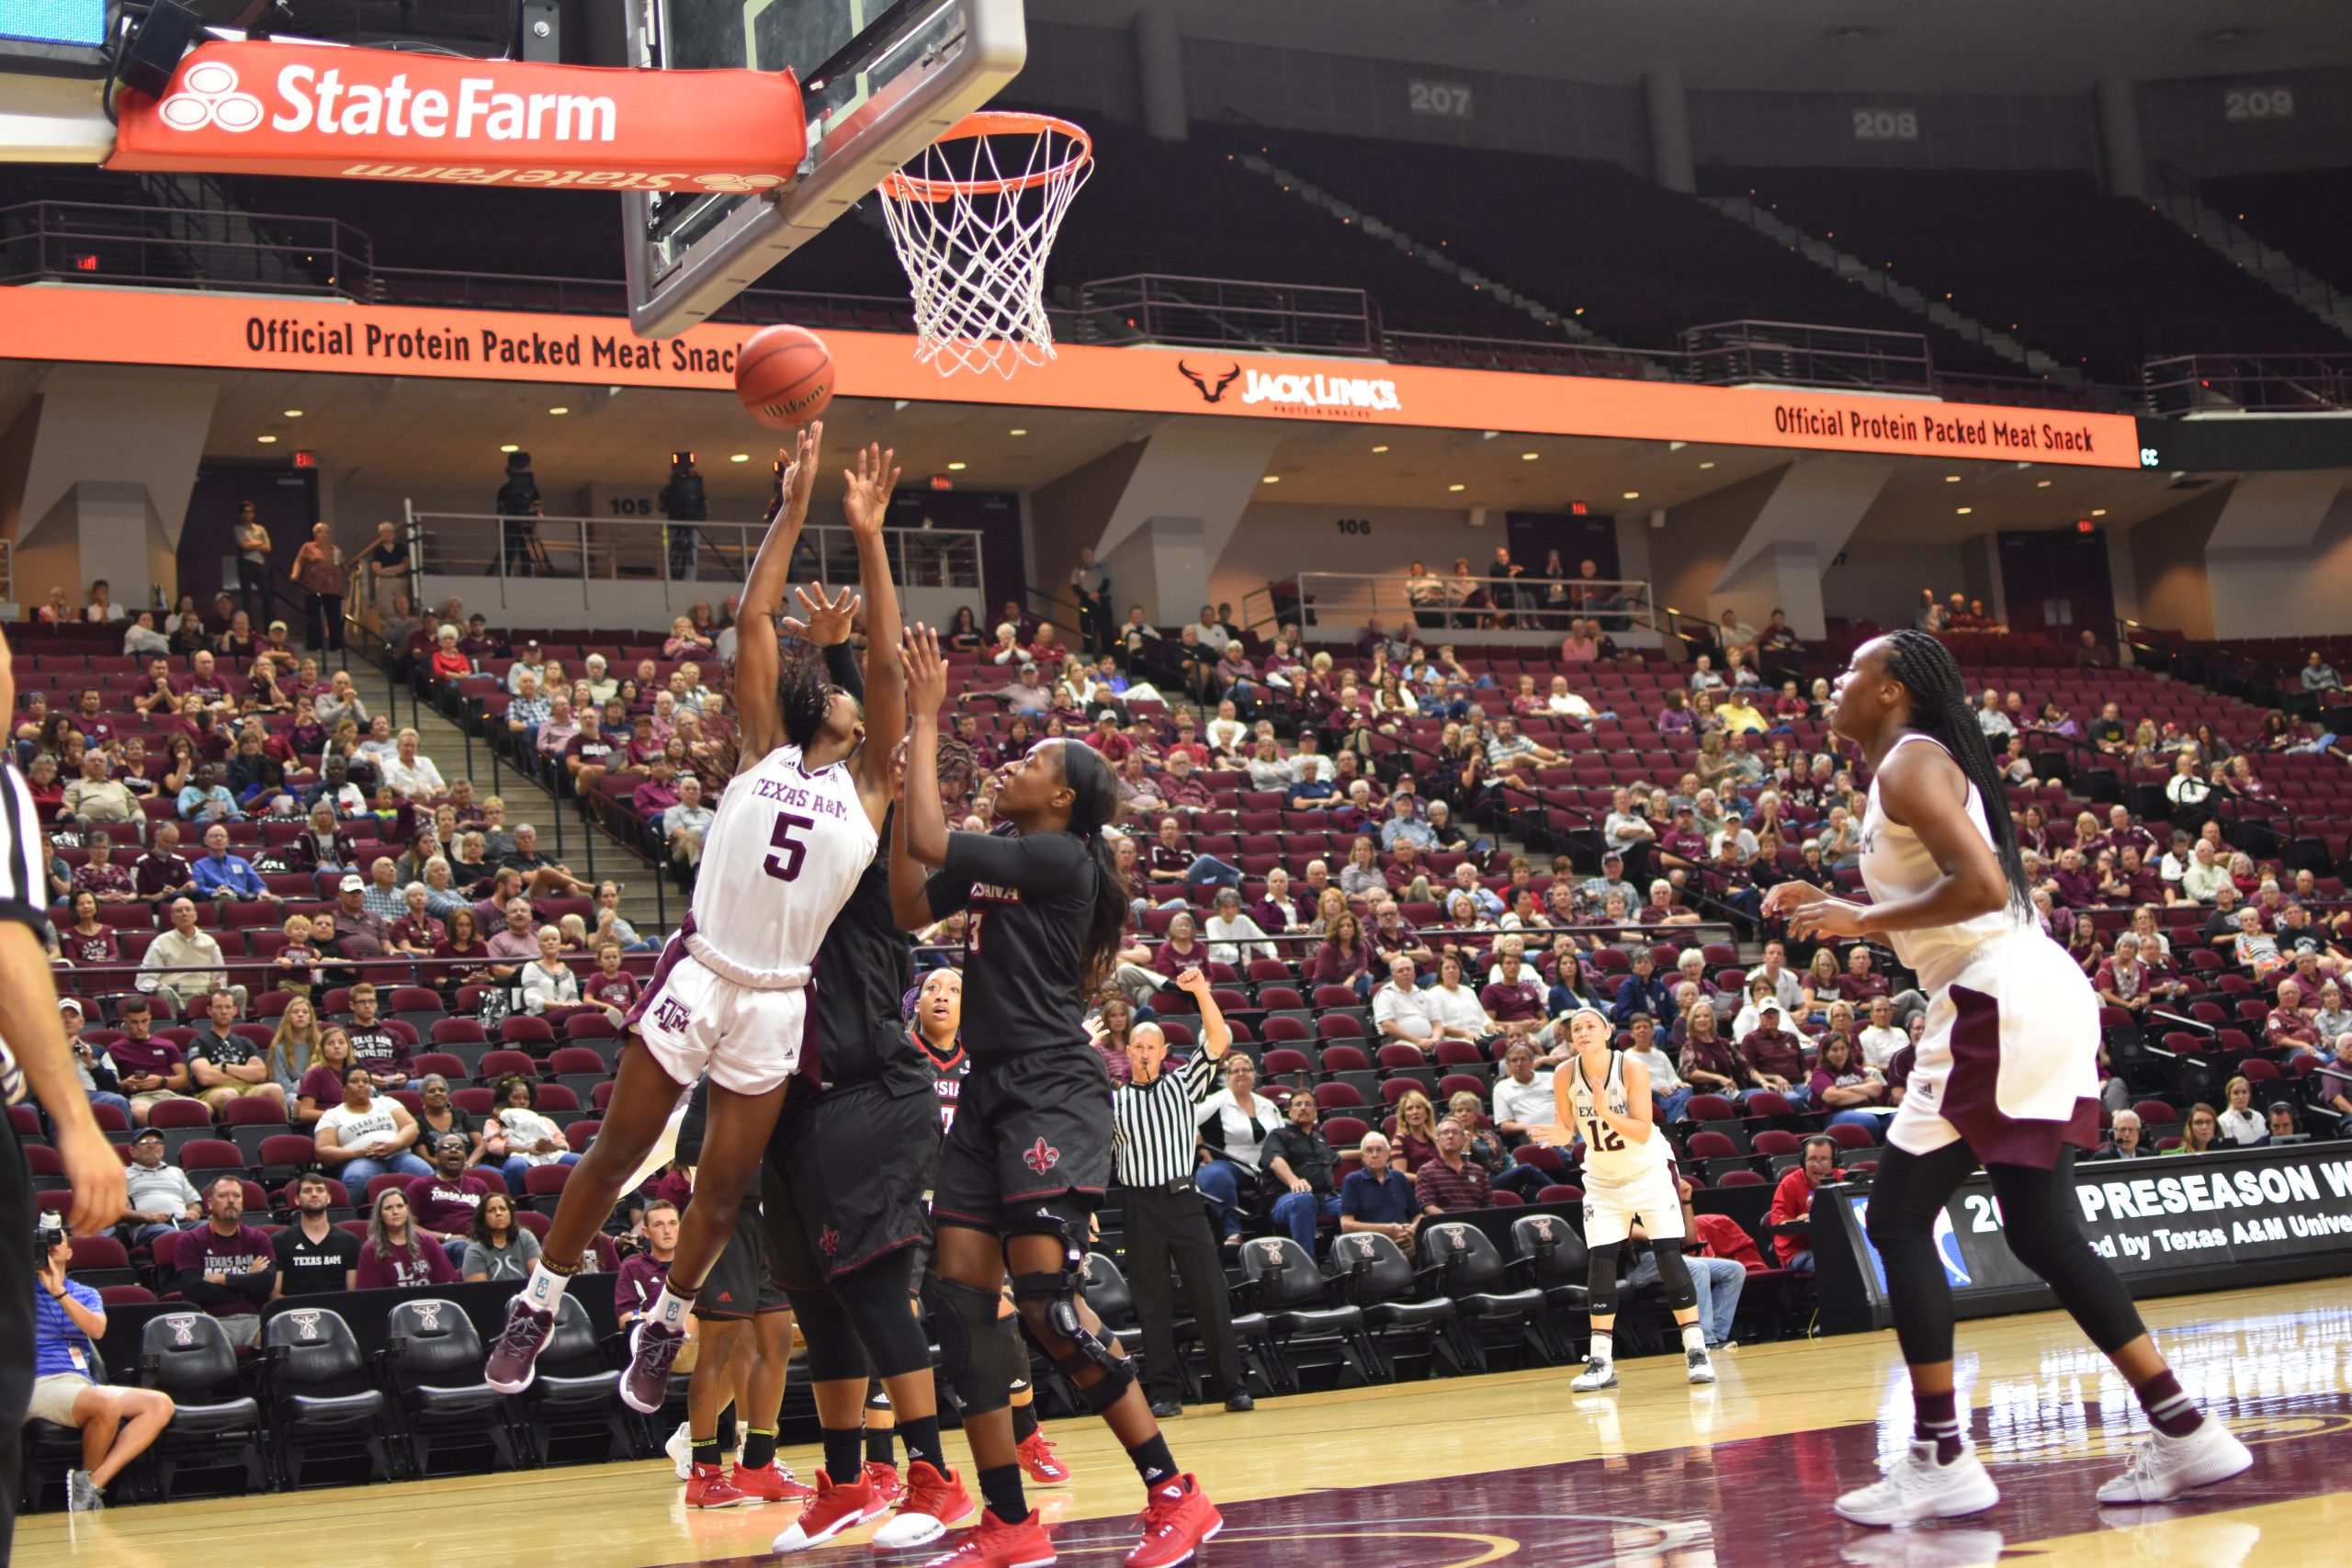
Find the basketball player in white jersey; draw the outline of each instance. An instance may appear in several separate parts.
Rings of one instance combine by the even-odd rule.
[[[1571,1382],[1573,1391],[1586,1393],[1614,1387],[1613,1340],[1620,1248],[1638,1218],[1645,1230],[1657,1262],[1662,1291],[1682,1335],[1688,1382],[1705,1385],[1716,1382],[1697,1306],[1697,1294],[1681,1251],[1685,1235],[1670,1144],[1655,1124],[1647,1068],[1612,1047],[1612,1030],[1604,1013],[1585,1008],[1569,1018],[1569,1036],[1577,1055],[1555,1073],[1555,1123],[1529,1129],[1536,1142],[1559,1148],[1584,1139],[1584,1237],[1589,1255],[1591,1343],[1587,1369]]]
[[[872,649],[865,675],[868,709],[828,682],[813,657],[785,663],[775,622],[814,480],[821,428],[803,431],[785,477],[785,501],[763,540],[741,601],[737,679],[740,761],[717,807],[691,908],[628,1020],[631,1032],[600,1134],[575,1168],[530,1279],[515,1298],[485,1368],[486,1382],[505,1393],[527,1387],[567,1279],[688,1089],[706,1071],[712,1085],[695,1193],[663,1292],[631,1332],[631,1360],[619,1383],[623,1401],[643,1414],[660,1409],[695,1295],[732,1232],[743,1197],[756,1176],[789,1078],[799,1068],[810,966],[826,931],[872,859],[889,801],[889,750],[905,725],[904,675],[896,649],[901,620],[880,531],[898,473],[878,446],[860,452],[842,502],[857,547]],[[694,1432],[698,1472],[706,1448],[716,1468],[716,1433]],[[865,745],[869,723],[883,743]]]
[[[1871,901],[1859,904],[1794,882],[1772,889],[1764,912],[1786,917],[1796,933],[1845,941],[1883,934],[1931,998],[1905,1100],[1892,1122],[1866,1215],[1866,1231],[1880,1255],[1915,1404],[1915,1438],[1881,1482],[1838,1497],[1836,1511],[1853,1523],[1884,1526],[1976,1513],[1996,1504],[1999,1491],[1976,1458],[1954,1390],[1952,1294],[1934,1243],[1934,1222],[1981,1160],[1993,1184],[2010,1251],[2039,1276],[2132,1387],[2153,1427],[2124,1472],[2098,1489],[2101,1504],[2154,1503],[2239,1473],[2252,1463],[2247,1449],[2191,1401],[2155,1348],[2126,1289],[2079,1230],[2074,1152],[2098,1141],[2097,1004],[2081,969],[2034,923],[2004,787],[1951,653],[1932,636],[1905,629],[1860,645],[1833,694],[1832,728],[1861,749],[1871,774],[1860,867]]]

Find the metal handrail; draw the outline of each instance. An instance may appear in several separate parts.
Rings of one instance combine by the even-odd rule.
[[[2335,353],[2233,354],[2191,354],[2148,360],[2142,367],[2143,394],[2150,412],[2163,415],[2189,413],[2204,410],[2302,412],[2333,412],[2352,408],[2352,352]]]
[[[0,284],[46,279],[82,281],[130,277],[147,286],[262,288],[276,292],[366,298],[373,268],[371,238],[334,219],[243,211],[38,200],[0,209]],[[268,243],[254,238],[209,239],[189,231],[210,218],[226,226],[271,226],[292,237]],[[149,258],[155,251],[175,254],[180,266],[156,265]],[[127,246],[137,252],[128,265],[119,254]],[[238,256],[247,260],[243,268],[227,265]]]
[[[737,582],[745,578],[769,524],[747,521],[463,513],[421,511],[409,502],[406,513],[407,536],[415,542],[413,563],[419,575],[508,577],[581,582],[617,581],[681,581],[705,552],[716,556]],[[970,588],[986,596],[984,536],[970,529],[886,527],[883,536],[895,581],[904,587]],[[854,537],[845,525],[811,525],[803,529],[793,563],[795,579],[848,582],[857,580]]]
[[[1578,602],[1564,608],[1548,608],[1540,602],[1521,603],[1507,612],[1493,604],[1464,609],[1454,601],[1415,606],[1408,597],[1404,574],[1300,571],[1245,592],[1241,609],[1243,626],[1253,630],[1272,625],[1306,623],[1317,606],[1315,585],[1353,583],[1371,585],[1370,603],[1355,597],[1324,606],[1378,615],[1396,613],[1406,618],[1394,623],[1400,630],[1473,629],[1450,626],[1453,616],[1509,614],[1516,617],[1542,617],[1528,626],[1544,634],[1565,633],[1568,618],[1623,617],[1625,623],[1660,630],[1647,580],[1566,578],[1560,580]],[[1516,577],[1434,573],[1448,585],[1466,581],[1492,593],[1498,586],[1511,588],[1515,595],[1539,594],[1553,580],[1527,574]],[[1585,601],[1595,592],[1620,600],[1620,604],[1593,605]],[[1444,617],[1444,624],[1423,624],[1419,614]]]

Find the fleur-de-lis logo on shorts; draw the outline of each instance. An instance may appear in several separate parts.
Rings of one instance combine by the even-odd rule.
[[[265,109],[259,97],[239,90],[239,77],[234,68],[220,61],[207,61],[191,67],[183,79],[180,90],[164,96],[156,108],[163,124],[176,130],[192,131],[213,126],[231,132],[247,132],[262,124]]]
[[[829,1225],[821,1230],[819,1239],[819,1245],[821,1251],[830,1258],[837,1253],[842,1239],[841,1233],[835,1228]]]
[[[1049,1145],[1040,1136],[1023,1155],[1023,1161],[1034,1172],[1042,1175],[1057,1164],[1060,1156],[1059,1151]]]

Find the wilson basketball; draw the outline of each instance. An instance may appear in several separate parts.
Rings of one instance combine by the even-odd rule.
[[[779,325],[762,330],[746,342],[740,352],[736,370],[736,389],[742,403],[761,423],[781,429],[794,429],[806,423],[825,410],[834,390],[833,364],[829,349],[819,336],[797,326]]]

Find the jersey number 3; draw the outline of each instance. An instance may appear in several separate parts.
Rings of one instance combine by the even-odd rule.
[[[764,860],[764,871],[771,876],[787,882],[797,879],[802,867],[807,851],[806,843],[795,836],[797,830],[814,828],[815,818],[790,813],[779,812],[772,832],[772,847],[782,853],[772,853]]]

